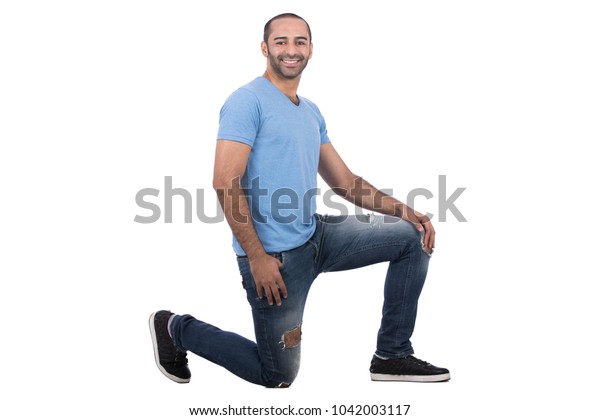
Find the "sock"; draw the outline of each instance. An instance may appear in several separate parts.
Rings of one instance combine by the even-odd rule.
[[[170,337],[172,338],[171,329],[171,325],[172,321],[175,316],[175,314],[173,314],[169,319],[167,325],[167,331]]]

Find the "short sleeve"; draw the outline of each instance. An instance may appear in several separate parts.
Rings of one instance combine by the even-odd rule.
[[[307,102],[314,111],[317,116],[319,124],[320,136],[320,144],[322,145],[330,142],[330,138],[329,138],[325,120],[318,107],[313,103],[309,101],[307,101]]]
[[[231,94],[220,110],[218,140],[231,140],[241,142],[253,146],[255,140],[260,126],[260,104],[255,94],[245,89],[241,88]]]
[[[330,138],[329,138],[324,118],[321,115],[320,126],[320,144],[323,145],[330,142]]]

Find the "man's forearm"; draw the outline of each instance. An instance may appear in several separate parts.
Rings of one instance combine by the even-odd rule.
[[[223,188],[215,188],[218,198],[226,219],[232,231],[238,242],[249,258],[252,259],[265,253],[264,248],[256,232],[249,209],[248,202],[238,179],[234,179],[229,187]]]
[[[406,212],[412,210],[408,206],[391,196],[383,192],[376,188],[361,177],[357,177],[354,182],[352,187],[348,189],[340,189],[336,192],[355,205],[365,209],[378,212],[384,214],[398,217],[402,217]]]

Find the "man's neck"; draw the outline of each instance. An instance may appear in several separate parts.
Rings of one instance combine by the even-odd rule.
[[[298,105],[299,101],[297,95],[297,91],[300,81],[300,77],[291,80],[279,78],[272,74],[267,70],[263,76],[268,80],[283,93],[293,102]]]

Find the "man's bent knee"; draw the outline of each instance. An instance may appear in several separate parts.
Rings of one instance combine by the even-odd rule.
[[[279,342],[280,346],[281,346],[279,351],[286,353],[280,360],[281,364],[277,370],[277,373],[273,372],[273,375],[268,378],[265,382],[265,386],[269,388],[287,388],[291,386],[299,370],[300,359],[298,353],[301,340],[301,326],[297,326],[283,333]]]

